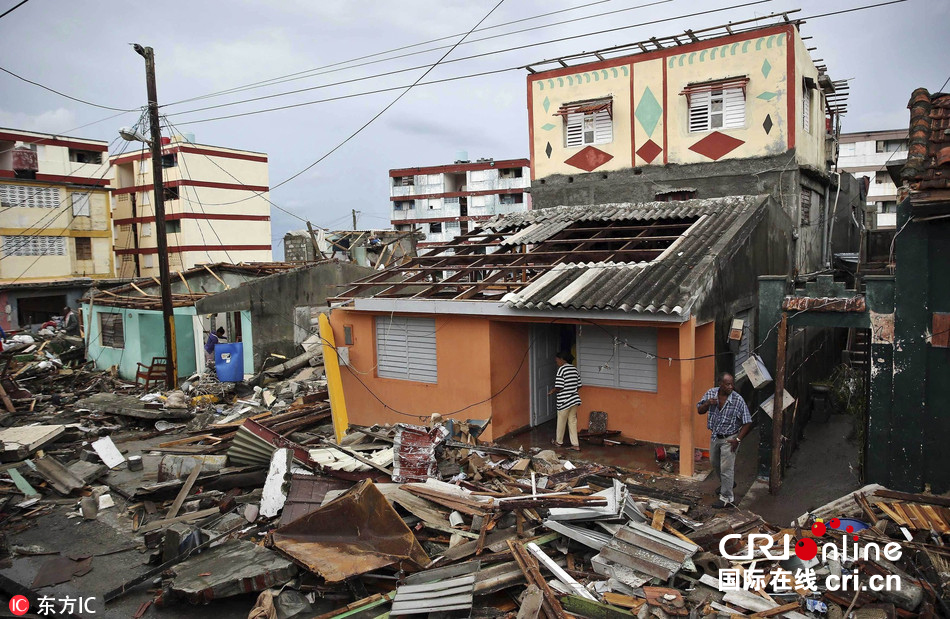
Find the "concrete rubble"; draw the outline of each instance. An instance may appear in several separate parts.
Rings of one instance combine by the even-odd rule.
[[[177,391],[146,391],[106,373],[87,371],[69,347],[62,355],[44,342],[9,346],[0,357],[5,410],[0,417],[4,464],[0,480],[0,558],[7,567],[28,559],[45,561],[32,583],[35,589],[75,580],[110,606],[132,597],[143,614],[190,604],[221,604],[226,597],[245,601],[245,616],[372,617],[437,613],[441,616],[544,618],[721,617],[950,617],[950,498],[902,493],[871,485],[783,526],[738,509],[714,512],[699,504],[695,491],[655,485],[635,471],[564,459],[553,451],[510,449],[479,441],[477,427],[434,418],[426,425],[351,427],[339,445],[334,439],[327,387],[317,349],[262,373],[249,383],[223,384],[208,374],[192,376]],[[32,550],[17,545],[17,537],[59,516],[75,528],[106,526],[126,545],[77,553],[65,536]],[[872,577],[899,577],[901,590],[840,592],[826,586],[827,577],[844,575],[865,586]],[[95,575],[115,552],[135,555],[134,566],[117,580]],[[813,571],[816,587],[791,578],[800,569]],[[19,585],[4,576],[0,588],[11,596]],[[827,544],[848,550],[831,556],[822,550]],[[730,588],[730,577],[751,585]],[[864,548],[892,548],[884,556]]]

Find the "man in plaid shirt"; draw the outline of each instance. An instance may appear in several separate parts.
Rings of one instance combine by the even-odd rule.
[[[723,508],[734,503],[734,470],[737,450],[741,441],[751,429],[752,419],[746,404],[740,395],[734,392],[734,376],[724,372],[720,377],[719,386],[708,390],[697,405],[698,414],[708,414],[707,427],[711,432],[710,447],[710,459],[721,482],[719,499],[711,505],[715,508]]]

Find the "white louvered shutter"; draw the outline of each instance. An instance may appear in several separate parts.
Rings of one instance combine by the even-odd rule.
[[[578,365],[582,384],[593,386],[616,387],[616,363],[614,352],[615,347],[613,334],[610,328],[605,329],[595,325],[584,325],[580,330],[577,343]]]
[[[598,111],[594,115],[594,136],[593,143],[608,143],[612,142],[612,120],[608,111],[606,109]]]
[[[584,145],[584,114],[568,114],[566,125],[566,147],[578,147]]]
[[[710,126],[709,110],[711,95],[710,91],[692,93],[689,98],[689,132],[700,132],[709,130]]]
[[[740,128],[745,126],[745,97],[742,88],[728,88],[723,90],[723,128]]]
[[[806,133],[810,133],[811,100],[811,91],[807,88],[803,88],[802,105],[802,115],[803,129]]]
[[[378,316],[376,320],[377,364],[377,374],[381,377],[432,383],[437,383],[437,365],[435,331],[435,320],[431,318],[424,318],[388,316]]]
[[[634,328],[626,327],[619,329],[617,353],[618,363],[618,387],[624,389],[647,391],[657,391],[657,330],[653,328]]]

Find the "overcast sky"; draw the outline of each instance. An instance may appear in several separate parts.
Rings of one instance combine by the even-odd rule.
[[[1,67],[77,98],[114,108],[138,108],[145,103],[144,61],[127,44],[134,42],[155,48],[160,102],[165,104],[322,67],[319,75],[162,108],[169,120],[200,142],[268,153],[272,187],[318,160],[392,102],[401,89],[210,122],[193,121],[409,85],[434,64],[459,37],[359,61],[364,63],[418,51],[432,51],[357,67],[345,61],[468,31],[487,15],[499,0],[252,0],[161,2],[33,0],[0,19]],[[360,211],[359,227],[388,227],[388,169],[449,163],[463,150],[472,159],[528,157],[525,70],[514,70],[414,88],[358,135],[304,174],[271,192],[272,202],[322,227],[349,228],[351,208]],[[693,17],[683,15],[743,4],[743,0],[505,0],[469,39],[493,38],[460,45],[423,82],[522,66],[537,61],[800,8],[797,18],[873,4],[882,0],[772,0]],[[909,93],[920,85],[936,92],[950,75],[946,51],[950,36],[950,1],[910,0],[899,4],[810,20],[801,29],[834,80],[853,78],[844,131],[906,128]],[[72,101],[0,73],[0,126],[112,141],[118,128],[137,121],[137,111],[77,129],[116,113]],[[284,254],[280,241],[286,231],[303,227],[302,221],[275,209],[271,215],[276,259]],[[190,113],[193,109],[306,88],[306,92]],[[420,66],[424,67],[373,79],[358,78]],[[563,21],[567,23],[516,34],[500,35]],[[20,0],[0,0],[1,13]],[[578,37],[598,31],[629,26],[616,32]],[[571,8],[575,9],[538,19],[526,19]],[[490,53],[528,45],[533,46],[502,53]],[[448,61],[485,53],[472,60]],[[314,87],[357,79],[349,84]],[[614,14],[581,19],[613,10]]]

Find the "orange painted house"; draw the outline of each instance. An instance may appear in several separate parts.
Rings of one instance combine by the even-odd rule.
[[[757,275],[785,268],[787,241],[782,208],[767,196],[736,196],[701,200],[549,208],[499,217],[406,263],[356,282],[336,300],[345,302],[329,316],[337,346],[347,349],[348,361],[342,373],[350,423],[361,425],[418,421],[436,412],[451,418],[491,420],[483,437],[491,439],[554,419],[554,399],[546,395],[553,382],[557,350],[572,350],[582,379],[579,427],[585,427],[592,410],[607,411],[610,427],[638,440],[681,446],[686,454],[709,443],[704,418],[696,415],[694,404],[713,383],[716,370],[740,361],[724,336],[732,319],[752,310]],[[683,473],[692,474],[692,458],[683,458]],[[748,342],[748,327],[739,348]]]

